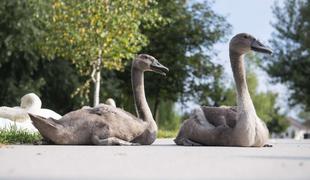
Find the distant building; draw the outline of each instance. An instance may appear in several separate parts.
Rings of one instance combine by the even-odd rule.
[[[290,138],[299,140],[302,139],[310,139],[310,129],[303,125],[302,122],[299,121],[293,118],[289,117],[287,119],[290,125],[284,133],[276,134],[272,134],[272,138]]]

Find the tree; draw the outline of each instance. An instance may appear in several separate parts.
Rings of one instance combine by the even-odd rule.
[[[278,82],[285,83],[290,90],[290,105],[302,104],[306,110],[310,110],[310,82],[308,78],[310,75],[310,6],[310,0],[288,0],[283,3],[284,5],[275,4],[273,11],[276,21],[272,24],[275,29],[275,33],[270,41],[275,54],[271,57],[271,61],[264,66],[268,73]]]
[[[20,97],[29,92],[33,92],[40,94],[38,90],[41,87],[45,84],[44,79],[38,77],[34,77],[40,58],[36,51],[35,45],[40,39],[42,33],[39,29],[40,25],[33,19],[34,11],[34,7],[26,1],[9,0],[0,1],[0,73],[0,103],[9,106],[15,106],[19,103]]]
[[[42,27],[42,23],[35,18],[37,10],[42,8],[45,4],[39,3],[45,1],[38,1],[38,3],[33,3],[30,1],[6,0],[0,2],[0,40],[0,101],[0,105],[11,106],[17,106],[20,102],[20,98],[27,93],[33,92],[40,96],[43,106],[50,108],[62,114],[67,112],[81,105],[84,100],[77,97],[71,99],[70,95],[82,84],[83,78],[79,76],[74,66],[67,61],[59,60],[47,61],[39,51],[38,46],[43,39],[44,30]]]
[[[209,60],[216,55],[213,50],[213,45],[217,42],[221,42],[225,40],[225,36],[230,33],[230,26],[223,17],[215,13],[212,9],[212,3],[208,2],[200,3],[188,4],[183,0],[173,0],[171,1],[158,1],[158,13],[165,21],[161,23],[155,28],[146,28],[142,25],[142,32],[146,35],[149,40],[149,44],[140,51],[140,53],[147,53],[154,56],[164,65],[168,67],[170,71],[165,78],[159,75],[150,73],[145,73],[145,89],[147,98],[153,114],[159,126],[169,126],[170,129],[176,128],[175,124],[179,124],[179,116],[169,110],[174,111],[174,104],[179,101],[184,102],[193,98],[195,90],[204,86],[211,86],[213,79],[208,77],[213,75],[215,69],[223,69],[213,63]],[[132,93],[130,81],[130,65],[128,64],[123,72],[104,73],[102,78],[111,80],[116,90],[109,90],[109,96],[115,98],[118,106],[124,108],[130,112],[135,112],[133,104]]]
[[[51,61],[47,61],[45,58],[39,61],[38,67],[34,74],[36,78],[40,78],[44,79],[45,84],[38,89],[41,95],[41,99],[44,106],[54,110],[60,114],[64,114],[69,112],[75,109],[81,108],[82,105],[85,104],[85,99],[78,96],[73,97],[71,96],[76,90],[79,87],[85,82],[85,78],[80,76],[73,64],[67,61],[60,59],[55,59]]]
[[[218,42],[225,40],[225,36],[229,34],[230,30],[230,25],[226,22],[224,17],[216,13],[212,9],[212,3],[205,1],[201,3],[196,3],[190,4],[183,0],[174,0],[170,1],[159,1],[158,4],[159,13],[164,19],[168,19],[168,22],[157,28],[145,29],[143,31],[149,39],[149,44],[141,51],[154,55],[159,61],[171,69],[166,78],[154,75],[146,74],[146,87],[148,95],[153,102],[153,106],[152,110],[155,118],[157,120],[158,111],[162,100],[175,102],[178,101],[184,102],[191,98],[197,89],[210,85],[209,76],[212,76],[213,70],[216,66],[211,62],[211,58],[216,55],[213,50],[213,45]]]
[[[179,129],[181,117],[176,111],[175,108],[175,103],[171,101],[163,101],[162,103],[161,101],[161,106],[159,106],[158,120],[157,122],[159,129],[168,130],[175,130]]]
[[[171,21],[157,30],[144,31],[150,40],[149,45],[143,49],[146,53],[154,54],[164,64],[172,68],[166,79],[161,78],[157,76],[146,76],[147,82],[146,87],[152,90],[150,94],[154,100],[153,112],[156,119],[158,108],[162,99],[167,100],[185,102],[193,99],[197,89],[203,88],[211,85],[210,77],[214,76],[213,74],[218,67],[211,62],[211,58],[216,55],[213,50],[213,45],[218,42],[225,40],[225,36],[230,33],[230,25],[225,21],[224,17],[216,13],[212,9],[212,3],[208,1],[200,3],[188,4],[184,0],[166,1],[159,2],[159,11],[164,18],[167,18]],[[150,83],[152,82],[159,82],[157,83]]]
[[[83,86],[77,92],[88,98],[89,87],[91,80],[94,82],[94,106],[99,103],[99,96],[101,72],[101,68],[121,70],[124,64],[123,60],[128,59],[132,59],[141,48],[147,44],[147,39],[140,31],[141,22],[145,23],[145,27],[154,23],[161,18],[157,14],[155,6],[156,2],[152,0],[123,1],[121,0],[91,0],[86,1],[82,0],[49,0],[45,10],[38,9],[37,14],[38,20],[44,20],[47,31],[45,35],[45,41],[41,42],[41,51],[49,57],[61,57],[71,61],[79,70],[82,75],[90,75],[90,77]]]

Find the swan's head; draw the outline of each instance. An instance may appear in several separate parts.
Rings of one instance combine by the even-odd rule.
[[[272,50],[263,44],[261,42],[251,35],[246,33],[242,33],[235,35],[231,40],[229,45],[230,51],[234,52],[238,54],[243,54],[247,53],[252,50],[257,52],[269,54],[272,54]]]
[[[33,111],[41,109],[41,107],[42,103],[40,99],[37,95],[33,93],[31,93],[24,95],[21,99],[21,108],[26,109],[28,111]]]
[[[105,104],[110,105],[114,107],[116,107],[116,104],[114,100],[115,99],[109,98],[105,101]]]
[[[166,74],[169,70],[168,68],[159,63],[157,59],[156,59],[152,56],[145,54],[141,54],[136,57],[136,58],[133,62],[133,67],[141,70],[142,71],[152,71],[158,73],[162,75],[166,75]]]

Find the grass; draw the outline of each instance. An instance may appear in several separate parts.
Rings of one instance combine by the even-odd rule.
[[[17,130],[16,126],[10,126],[12,127],[1,129],[0,130],[0,144],[32,144],[42,139],[42,136],[38,133],[33,133],[26,130],[18,129]]]
[[[178,132],[178,130],[169,130],[159,129],[157,137],[160,138],[175,138]]]

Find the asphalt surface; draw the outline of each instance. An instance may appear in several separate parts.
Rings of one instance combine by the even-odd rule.
[[[269,140],[273,147],[259,148],[219,147],[188,147],[176,146],[171,139],[159,139],[151,146],[67,146],[45,145],[10,145],[8,146],[0,145],[0,179],[111,179],[220,179],[310,179],[310,140],[304,140],[300,141],[292,140]]]

